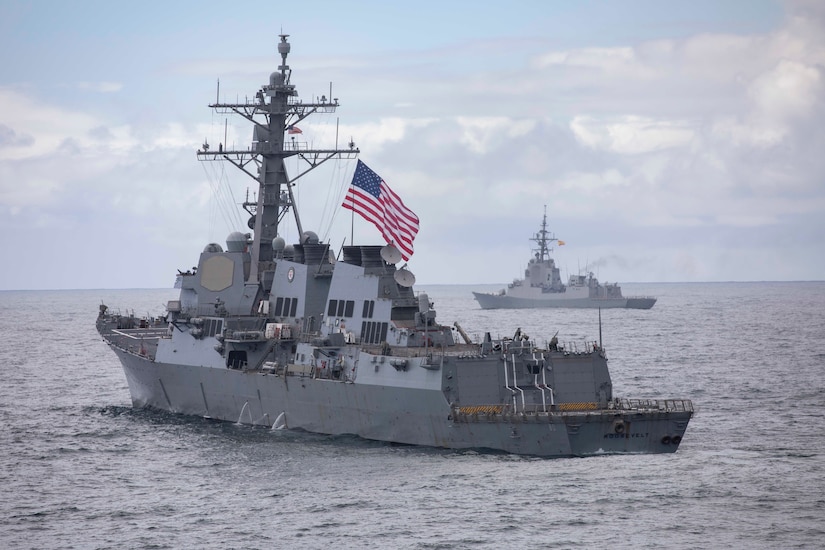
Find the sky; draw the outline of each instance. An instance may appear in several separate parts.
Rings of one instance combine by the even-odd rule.
[[[648,1],[385,2],[381,1],[239,4],[212,1],[70,2],[0,0],[0,247],[0,289],[170,288],[178,271],[194,267],[205,245],[247,228],[238,204],[258,191],[254,180],[230,165],[198,161],[195,153],[204,141],[247,148],[252,138],[248,123],[212,112],[209,103],[252,98],[281,62],[276,50],[279,33],[290,34],[292,81],[303,101],[330,94],[341,102],[337,113],[302,122],[300,140],[313,148],[356,143],[362,159],[419,215],[421,228],[408,266],[420,284],[505,283],[522,276],[546,207],[549,231],[566,243],[552,251],[563,278],[590,270],[607,282],[792,281],[825,279],[825,2],[748,0],[674,2]],[[296,190],[302,224],[338,249],[354,235],[356,244],[381,244],[379,232],[340,207],[356,161],[330,161],[299,180]],[[281,232],[288,242],[298,241],[291,224]],[[303,168],[291,159],[286,166],[292,175]]]

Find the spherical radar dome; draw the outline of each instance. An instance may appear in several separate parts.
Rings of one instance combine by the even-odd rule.
[[[288,35],[282,35],[282,40],[278,44],[278,51],[281,55],[290,53],[291,48],[290,43],[286,39]]]

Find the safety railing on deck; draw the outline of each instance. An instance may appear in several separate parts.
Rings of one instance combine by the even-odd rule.
[[[562,413],[587,415],[600,414],[614,414],[613,411],[648,411],[671,412],[694,412],[692,401],[683,399],[654,400],[650,399],[616,399],[609,402],[607,408],[600,408],[596,402],[566,403],[552,405],[530,404],[522,404],[517,400],[515,406],[511,403],[491,405],[454,406],[454,412],[461,417],[495,416],[519,414],[535,415],[541,413]]]
[[[693,412],[694,408],[691,400],[681,399],[668,399],[664,400],[648,399],[631,399],[619,398],[613,400],[610,404],[614,409],[621,410],[656,410],[670,412]]]

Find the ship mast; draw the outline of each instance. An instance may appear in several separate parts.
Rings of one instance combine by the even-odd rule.
[[[310,149],[305,142],[293,138],[287,142],[285,135],[300,122],[315,113],[334,113],[339,104],[337,98],[321,96],[317,101],[305,103],[298,100],[296,88],[291,82],[291,70],[287,62],[290,46],[287,34],[281,34],[278,46],[281,62],[277,70],[270,75],[269,84],[262,86],[253,99],[240,103],[216,103],[208,105],[220,114],[237,114],[254,124],[252,143],[248,149],[231,150],[222,142],[216,151],[210,150],[208,142],[197,153],[199,160],[209,161],[226,160],[258,182],[258,193],[256,202],[245,202],[244,207],[252,216],[248,224],[255,233],[250,251],[252,259],[248,283],[257,283],[262,262],[271,262],[273,258],[272,240],[279,235],[279,227],[288,211],[292,211],[300,238],[303,232],[293,190],[298,179],[329,159],[355,159],[359,151],[351,141],[345,149],[322,149]],[[285,159],[295,156],[306,163],[301,172],[290,179],[286,169]]]
[[[536,258],[539,262],[543,262],[549,259],[550,245],[553,241],[559,240],[547,230],[547,224],[546,205],[544,205],[544,213],[541,228],[530,240],[536,242],[539,248],[533,249],[538,253]]]

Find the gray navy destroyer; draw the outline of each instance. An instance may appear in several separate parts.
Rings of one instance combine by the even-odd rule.
[[[562,282],[559,269],[550,255],[552,243],[557,242],[564,244],[547,230],[546,208],[540,230],[530,239],[538,245],[534,252],[534,257],[529,260],[524,279],[515,279],[507,288],[495,293],[472,292],[482,309],[521,308],[612,308],[651,309],[656,302],[656,298],[647,296],[623,296],[620,286],[616,283],[600,283],[593,273],[571,275],[566,285]]]
[[[196,269],[180,273],[180,297],[167,303],[165,314],[151,319],[121,314],[101,303],[96,325],[99,332],[122,363],[133,405],[274,429],[295,429],[324,434],[349,434],[372,440],[454,449],[484,449],[545,457],[584,456],[605,453],[667,453],[677,451],[693,412],[690,399],[631,399],[614,396],[605,348],[598,343],[560,344],[556,336],[542,346],[518,329],[503,338],[486,333],[474,340],[457,324],[441,325],[428,295],[413,291],[413,275],[399,264],[402,254],[391,244],[343,246],[338,260],[313,232],[302,230],[292,189],[298,177],[288,177],[284,159],[298,156],[311,168],[329,159],[355,159],[360,152],[351,142],[348,148],[313,149],[285,140],[291,126],[317,112],[334,112],[338,99],[299,102],[287,61],[291,46],[283,34],[277,47],[282,63],[252,100],[209,105],[217,111],[239,114],[253,125],[251,147],[238,150],[204,147],[197,153],[200,160],[227,160],[258,182],[257,201],[245,205],[253,233],[232,232],[225,247],[210,242],[200,255]],[[301,241],[288,246],[279,235],[279,225],[290,210],[298,228]]]

